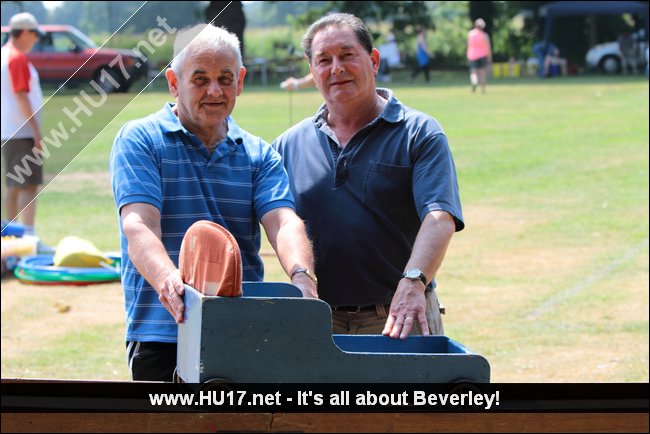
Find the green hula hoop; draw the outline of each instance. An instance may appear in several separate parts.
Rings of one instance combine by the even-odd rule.
[[[38,284],[75,284],[79,285],[97,283],[111,282],[120,280],[120,272],[121,256],[114,254],[110,254],[106,256],[113,262],[115,268],[94,267],[90,268],[76,267],[55,267],[53,264],[53,255],[34,255],[23,258],[17,265],[14,271],[15,277],[24,282]]]

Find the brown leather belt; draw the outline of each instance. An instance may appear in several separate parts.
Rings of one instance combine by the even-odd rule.
[[[339,311],[349,313],[357,313],[365,311],[375,311],[377,304],[370,304],[372,305],[358,306],[331,306],[332,311]],[[390,308],[390,304],[384,306],[387,312]]]

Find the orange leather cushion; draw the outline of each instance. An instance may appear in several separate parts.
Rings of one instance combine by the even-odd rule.
[[[186,283],[205,295],[216,296],[236,297],[242,295],[242,267],[240,249],[235,239],[229,231],[214,222],[202,220],[195,223],[189,228],[185,235],[181,246],[179,258],[179,267],[182,280]]]

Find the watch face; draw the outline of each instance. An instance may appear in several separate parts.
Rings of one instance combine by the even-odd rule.
[[[415,269],[410,269],[405,273],[406,277],[410,279],[418,279],[421,273],[419,270]]]

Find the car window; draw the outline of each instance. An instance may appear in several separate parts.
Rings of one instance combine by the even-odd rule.
[[[53,51],[52,42],[52,37],[51,33],[47,33],[45,36],[41,37],[38,41],[34,46],[32,50],[32,52],[49,52]]]
[[[88,43],[84,40],[71,33],[65,32],[47,32],[34,46],[33,52],[37,53],[41,52],[48,53],[68,53],[76,49],[81,50],[88,48]]]
[[[79,49],[84,50],[88,48],[96,48],[96,44],[89,38],[84,34],[79,31],[75,28],[71,27],[69,35],[79,48]]]
[[[33,52],[67,53],[73,51],[78,46],[74,40],[68,33],[62,32],[48,32],[45,36],[41,38],[34,47]]]
[[[72,40],[68,34],[60,32],[52,33],[52,43],[53,51],[58,52],[68,52],[74,50],[76,46],[75,42]]]

